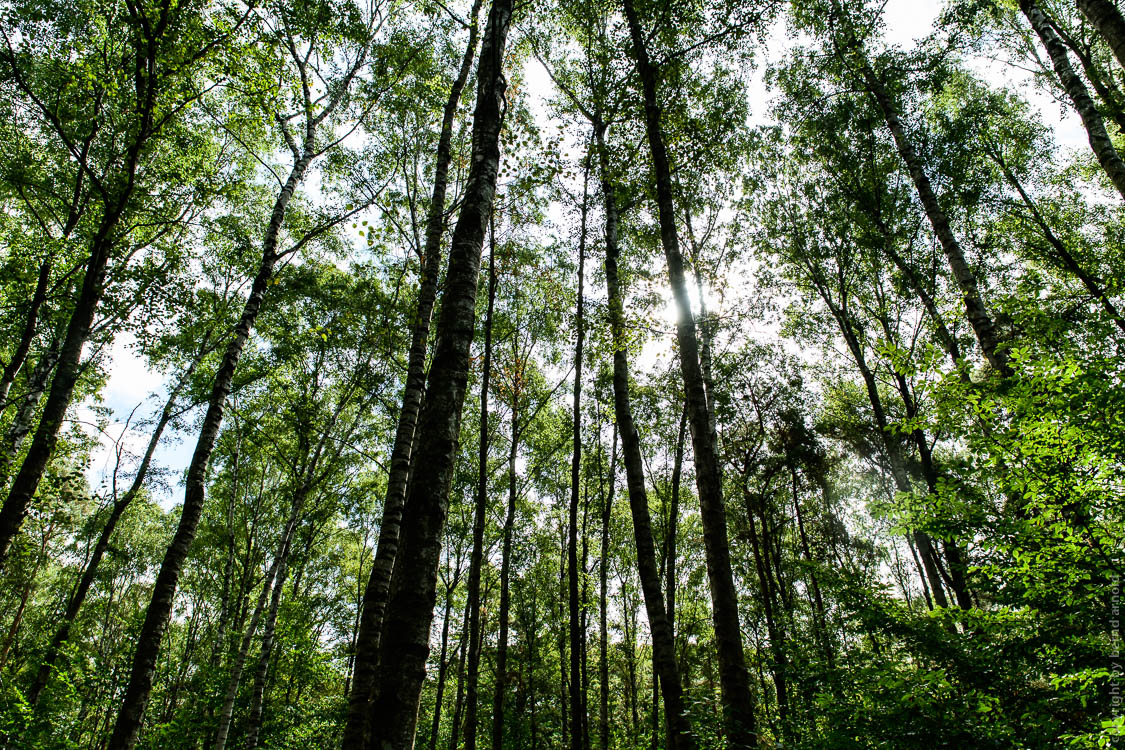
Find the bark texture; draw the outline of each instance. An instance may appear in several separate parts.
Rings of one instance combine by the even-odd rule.
[[[621,440],[636,547],[640,581],[653,644],[654,659],[658,670],[669,737],[673,739],[675,750],[694,750],[695,743],[684,712],[681,681],[675,655],[674,641],[663,598],[644,477],[639,435],[633,422],[629,392],[629,374],[623,303],[618,272],[618,213],[614,186],[609,175],[608,155],[604,143],[604,126],[598,125],[597,132],[601,179],[605,212],[606,278],[609,314],[613,347],[613,384],[616,421]],[[632,705],[636,715],[634,689]],[[608,521],[603,516],[603,529]]]
[[[586,715],[581,675],[584,652],[581,635],[581,606],[579,598],[578,537],[578,510],[580,499],[581,461],[582,457],[581,430],[581,408],[584,334],[584,307],[583,303],[584,285],[587,202],[586,182],[584,183],[579,244],[578,287],[575,315],[574,386],[573,393],[572,426],[571,487],[569,509],[567,555],[570,652],[570,694],[571,712],[576,722],[581,722]],[[571,750],[583,750],[585,733],[576,727],[571,736]],[[587,161],[587,178],[589,166]]]
[[[722,487],[722,477],[700,359],[699,343],[690,304],[674,212],[671,168],[661,125],[662,115],[657,96],[658,72],[650,61],[646,45],[646,38],[632,0],[623,0],[644,101],[646,131],[653,161],[661,239],[677,309],[677,339],[694,455],[703,529],[707,568],[712,600],[712,613],[718,654],[720,681],[728,743],[733,748],[751,748],[757,743],[753,700],[745,660],[730,554]]]
[[[503,73],[503,60],[512,11],[512,0],[494,0],[483,37],[478,74],[477,107],[474,116],[471,161],[464,199],[452,239],[446,283],[438,325],[438,339],[430,370],[425,403],[420,413],[412,459],[412,480],[407,492],[398,549],[391,580],[387,610],[380,632],[374,700],[370,717],[373,746],[379,750],[412,748],[436,595],[436,578],[468,375],[470,349],[474,333],[478,278],[486,222],[492,207],[500,158],[499,141],[506,85]]]
[[[1091,149],[1100,164],[1120,194],[1125,198],[1125,163],[1116,149],[1106,130],[1103,118],[1081,79],[1070,64],[1065,44],[1056,32],[1050,20],[1038,3],[1033,0],[1020,0],[1019,6],[1047,52],[1059,81],[1082,121],[1087,134]]]
[[[983,300],[976,277],[969,265],[960,244],[953,231],[946,213],[939,202],[916,149],[906,129],[893,98],[862,52],[856,52],[859,68],[865,86],[878,105],[896,145],[896,149],[906,166],[928,220],[938,239],[953,276],[962,294],[967,318],[986,359],[995,370],[1006,376],[1012,373],[1007,352],[1002,348],[998,332]]]
[[[477,40],[477,17],[482,0],[475,0],[470,19],[469,37],[459,70],[446,101],[435,159],[434,183],[426,223],[422,267],[401,410],[393,444],[379,538],[369,580],[364,593],[357,639],[348,715],[344,733],[344,747],[360,747],[367,732],[366,723],[372,697],[373,667],[396,554],[417,421],[425,390],[425,369],[427,348],[441,262],[441,241],[445,225],[444,219],[454,120],[471,67]]]
[[[1109,0],[1077,0],[1076,4],[1078,9],[1090,22],[1106,42],[1120,65],[1125,69],[1125,19],[1114,3]]]
[[[465,722],[463,730],[465,750],[475,750],[476,746],[479,673],[481,645],[480,590],[484,543],[484,532],[488,511],[489,388],[492,365],[492,327],[496,293],[495,246],[493,242],[489,263],[488,300],[484,329],[485,338],[480,397],[480,429],[478,453],[478,483],[474,509],[473,542],[467,591],[467,604],[469,608],[469,635],[468,670],[466,678],[466,705]]]

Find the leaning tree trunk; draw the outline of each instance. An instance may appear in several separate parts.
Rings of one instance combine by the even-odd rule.
[[[0,414],[6,409],[8,405],[7,397],[11,386],[25,362],[36,334],[40,311],[46,299],[48,285],[52,268],[52,257],[47,257],[40,266],[36,286],[30,301],[22,332],[10,360],[6,363],[0,376]]]
[[[93,240],[78,298],[69,320],[46,401],[31,443],[0,512],[0,568],[4,563],[12,541],[18,533],[57,443],[59,433],[82,369],[81,360],[82,349],[89,337],[96,312],[104,293],[104,283],[117,226],[124,208],[124,200],[116,209],[108,210]]]
[[[139,635],[127,686],[108,747],[112,750],[130,750],[135,745],[142,718],[150,695],[161,642],[169,621],[179,577],[185,560],[190,550],[204,506],[207,471],[221,425],[226,402],[232,388],[235,371],[259,312],[279,258],[277,246],[287,207],[313,156],[312,143],[308,141],[304,152],[294,165],[274,205],[263,243],[262,259],[241,316],[216,374],[194,453],[185,478],[185,498],[178,527],[168,548],[153,586],[150,603]]]
[[[19,396],[16,413],[0,445],[0,490],[6,485],[9,478],[11,465],[21,449],[23,442],[34,426],[34,418],[43,394],[47,389],[51,374],[58,359],[62,341],[61,329],[51,341],[46,350],[41,354],[26,380],[26,391]]]
[[[1001,348],[998,333],[981,295],[978,282],[953,231],[946,213],[938,200],[928,176],[891,95],[861,52],[856,52],[860,57],[858,65],[865,86],[879,107],[901,158],[906,166],[928,219],[938,239],[954,278],[962,294],[967,317],[985,357],[993,368],[1004,375],[1012,374],[1007,351]]]
[[[1114,3],[1109,0],[1077,0],[1076,5],[1078,9],[1090,22],[1106,42],[1120,65],[1125,69],[1125,19]]]
[[[471,164],[460,214],[453,235],[438,330],[439,336],[430,370],[425,403],[420,414],[412,460],[412,478],[405,503],[399,550],[395,562],[386,612],[379,639],[375,695],[371,715],[374,746],[377,750],[407,750],[413,743],[436,594],[436,579],[468,375],[470,349],[474,333],[477,289],[485,225],[492,208],[500,157],[499,140],[506,83],[503,74],[503,58],[512,11],[512,0],[494,0],[483,39],[478,74],[477,108],[474,116]]]
[[[675,218],[670,164],[662,130],[661,113],[656,91],[658,72],[650,62],[644,34],[632,0],[622,0],[630,31],[637,70],[643,91],[646,130],[653,162],[661,237],[671,285],[678,309],[677,340],[694,453],[713,617],[725,721],[729,745],[735,748],[748,748],[757,744],[754,707],[745,660],[730,553],[722,488],[722,478],[700,360],[699,346],[688,293]]]
[[[187,384],[208,347],[209,334],[205,338],[200,350],[169,395],[161,412],[131,485],[123,495],[115,501],[77,586],[72,594],[62,615],[61,622],[43,658],[26,698],[29,705],[35,706],[43,690],[49,681],[52,668],[62,646],[69,640],[71,628],[96,577],[100,563],[108,549],[117,524],[122,516],[142,489],[154,454],[164,430],[173,417],[176,401],[182,388]]]
[[[425,391],[425,370],[427,346],[439,275],[449,167],[452,159],[452,140],[454,119],[471,67],[477,40],[477,16],[482,0],[475,0],[470,18],[469,37],[458,74],[454,81],[444,108],[441,129],[435,157],[434,183],[425,231],[425,245],[402,405],[393,445],[379,538],[368,584],[363,595],[360,624],[356,639],[352,687],[343,741],[344,747],[359,747],[367,733],[366,724],[372,696],[373,670],[394,562],[397,554],[399,533],[409,474],[412,449],[418,416]]]
[[[897,491],[908,494],[912,491],[898,439],[891,431],[874,374],[867,362],[851,317],[844,306],[833,300],[821,283],[816,280],[818,291],[835,319],[862,377],[875,420],[876,425]],[[936,551],[929,535],[921,531],[915,531],[912,538],[916,546],[933,594],[934,602],[938,607],[948,607],[948,601],[944,593],[936,563]]]
[[[615,415],[621,439],[637,553],[637,562],[665,708],[668,736],[674,739],[675,750],[692,750],[696,745],[684,711],[681,682],[675,656],[675,645],[662,593],[644,477],[639,435],[633,422],[629,392],[628,356],[622,296],[618,273],[618,216],[615,192],[610,176],[607,150],[604,141],[604,125],[599,125],[596,131],[605,214],[605,231],[606,253],[605,263],[608,305],[613,345],[613,382]],[[606,544],[603,518],[603,550]]]
[[[1000,152],[999,148],[990,148],[990,155],[1008,181],[1016,190],[1029,213],[1032,221],[1039,229],[1054,252],[1057,262],[1081,281],[1092,297],[1098,301],[1111,320],[1125,333],[1125,320],[1100,281],[1071,254],[1065,243],[1055,234],[1046,219]]]
[[[1069,99],[1083,122],[1092,151],[1100,164],[1120,194],[1125,198],[1125,165],[1106,130],[1103,118],[1081,79],[1070,64],[1065,45],[1056,32],[1046,14],[1034,0],[1020,0],[1019,5],[1049,56],[1053,67]]]
[[[587,185],[589,170],[589,160],[587,160],[581,216],[579,244],[578,284],[575,317],[576,338],[574,360],[574,388],[573,392],[572,429],[571,491],[569,509],[567,554],[570,652],[570,695],[571,712],[576,725],[571,734],[570,750],[583,750],[584,734],[580,723],[585,715],[581,675],[581,667],[584,653],[581,641],[578,559],[578,510],[580,499],[581,457],[581,404],[584,332],[584,307],[583,303],[587,206]]]
[[[474,508],[473,541],[467,590],[467,603],[470,613],[468,668],[466,679],[466,710],[463,730],[465,750],[476,750],[478,693],[480,656],[482,645],[480,607],[480,585],[484,542],[483,538],[488,512],[488,473],[489,423],[488,402],[490,378],[492,363],[492,333],[497,281],[495,262],[495,244],[493,240],[489,262],[488,300],[484,328],[485,340],[480,391],[480,421],[478,459],[478,482]]]

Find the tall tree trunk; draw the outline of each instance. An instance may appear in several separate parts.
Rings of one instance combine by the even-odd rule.
[[[1114,3],[1109,0],[1077,0],[1076,5],[1078,9],[1090,22],[1106,42],[1120,65],[1125,69],[1125,19]]]
[[[343,741],[343,747],[360,747],[367,735],[367,721],[371,705],[375,665],[380,632],[396,555],[418,417],[425,392],[425,370],[427,347],[440,270],[442,241],[449,167],[452,159],[452,140],[454,120],[472,65],[478,34],[477,18],[482,0],[475,0],[470,17],[469,36],[459,70],[446,101],[435,159],[434,183],[425,231],[425,241],[403,400],[391,456],[379,538],[368,584],[364,592],[359,629],[357,633],[353,680]]]
[[[132,483],[125,493],[115,501],[77,586],[68,601],[57,630],[43,658],[26,698],[29,705],[35,706],[50,677],[51,671],[61,648],[69,639],[72,626],[96,577],[100,563],[109,547],[116,525],[143,487],[155,452],[164,430],[173,417],[176,401],[183,387],[188,384],[199,362],[207,351],[210,334],[205,337],[199,352],[170,393],[160,414]]]
[[[946,213],[938,200],[926,171],[902,120],[893,98],[861,50],[851,50],[858,58],[859,70],[866,88],[879,107],[901,158],[906,165],[928,220],[938,239],[954,278],[962,294],[967,319],[975,334],[985,358],[994,369],[1004,375],[1012,374],[1007,351],[1001,348],[999,336],[981,295],[978,282],[953,231]]]
[[[618,274],[618,216],[615,188],[610,176],[608,153],[604,140],[605,126],[600,123],[596,128],[605,216],[605,235],[606,249],[605,268],[613,353],[613,383],[615,415],[621,440],[636,547],[638,568],[660,681],[669,736],[675,739],[675,750],[693,750],[695,744],[684,710],[680,678],[675,655],[675,644],[662,593],[644,477],[639,435],[633,422],[629,391],[628,357],[622,294]]]
[[[430,370],[426,400],[420,414],[412,460],[412,479],[405,503],[399,550],[395,560],[387,609],[379,639],[379,655],[371,719],[375,750],[407,749],[412,746],[429,642],[435,599],[436,574],[447,510],[468,373],[470,348],[474,332],[477,287],[485,225],[492,208],[500,155],[499,140],[504,92],[503,60],[513,0],[494,0],[483,38],[478,75],[477,108],[474,117],[471,165],[459,218],[453,236],[439,326],[439,337]]]
[[[587,205],[589,164],[588,157],[581,210],[581,223],[579,241],[578,283],[575,316],[576,336],[574,354],[574,387],[573,391],[571,485],[569,513],[567,555],[570,653],[570,696],[571,710],[576,726],[571,735],[570,750],[583,750],[583,732],[580,728],[586,712],[584,706],[581,675],[581,666],[584,655],[581,642],[578,557],[578,510],[580,498],[581,458],[581,401],[583,366],[584,322],[584,306],[583,302]]]
[[[171,613],[180,572],[191,547],[204,506],[207,471],[222,422],[226,401],[232,388],[235,371],[259,312],[279,258],[277,246],[287,207],[313,156],[313,144],[309,140],[302,155],[295,163],[282,190],[275,201],[263,243],[262,258],[243,311],[217,371],[195,449],[185,479],[185,496],[179,524],[163,560],[152,590],[151,598],[139,636],[127,686],[108,747],[112,750],[130,750],[134,746],[151,690],[160,647]]]
[[[1019,6],[1050,57],[1054,69],[1068,97],[1081,119],[1087,134],[1091,149],[1100,164],[1120,194],[1125,198],[1125,165],[1106,130],[1103,118],[1089,94],[1084,83],[1071,66],[1065,45],[1056,32],[1043,9],[1033,0],[1019,0]]]
[[[516,462],[520,437],[518,388],[513,393],[511,434],[508,461],[508,500],[503,530],[500,580],[499,629],[496,657],[496,676],[494,690],[491,743],[492,750],[502,750],[504,743],[504,707],[506,695],[506,682],[509,626],[511,559],[517,496],[517,485]]]
[[[608,600],[608,579],[610,540],[610,524],[616,479],[617,447],[617,427],[613,427],[608,487],[603,493],[603,503],[601,521],[600,574],[599,639],[599,671],[600,691],[599,724],[600,750],[609,750],[609,685],[607,616]]]
[[[488,513],[488,465],[489,427],[488,400],[492,358],[492,332],[497,280],[495,264],[495,242],[493,237],[489,261],[488,280],[488,298],[484,332],[485,337],[480,396],[480,427],[478,457],[478,483],[475,501],[473,536],[467,594],[467,605],[470,611],[470,626],[465,721],[463,730],[465,750],[476,750],[479,668],[482,639],[480,617],[480,588],[484,543],[483,536]]]
[[[646,130],[653,163],[661,238],[670,281],[678,312],[676,328],[694,455],[704,537],[705,554],[712,601],[712,614],[719,661],[720,680],[728,742],[732,748],[749,748],[757,744],[753,701],[743,651],[737,597],[731,564],[722,487],[722,478],[706,390],[700,366],[699,347],[688,293],[675,218],[670,164],[662,130],[662,115],[657,96],[658,72],[649,60],[646,38],[632,0],[622,0],[630,31],[637,70],[643,92]]]

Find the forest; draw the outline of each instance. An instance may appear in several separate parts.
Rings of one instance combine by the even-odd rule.
[[[461,750],[1025,749],[1125,747],[1121,599],[1125,544],[1125,13],[1115,0],[2,0],[0,33],[0,749]]]

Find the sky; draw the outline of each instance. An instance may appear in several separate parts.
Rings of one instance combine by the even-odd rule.
[[[115,441],[123,441],[128,452],[138,457],[148,442],[147,430],[125,427],[125,420],[136,410],[133,422],[153,416],[162,406],[166,393],[164,376],[148,368],[136,349],[136,340],[130,335],[121,335],[113,345],[108,366],[110,374],[101,405],[111,410],[111,419],[101,432],[94,429],[97,418],[89,402],[80,406],[75,412],[84,429],[98,434],[100,446],[93,456],[86,474],[93,488],[102,488],[114,469]],[[1052,127],[1060,144],[1065,148],[1087,149],[1085,135],[1077,115],[1060,105],[1048,95],[1030,86],[1025,72],[994,60],[980,58],[969,61],[975,70],[992,84],[1015,87],[1039,111],[1045,123]],[[907,48],[934,29],[942,4],[936,0],[888,0],[885,11],[888,42]],[[163,506],[168,507],[180,501],[179,481],[190,460],[194,444],[194,434],[167,431],[154,458],[155,465],[169,470],[168,487],[152,490]],[[784,53],[785,31],[779,26],[772,34],[750,89],[755,120],[764,121],[768,114],[770,94],[762,80],[763,63],[775,61]],[[542,100],[532,111],[545,111],[545,99],[551,95],[549,77],[536,63],[526,69],[528,89]],[[672,328],[673,312],[670,295],[666,313],[668,330]]]

